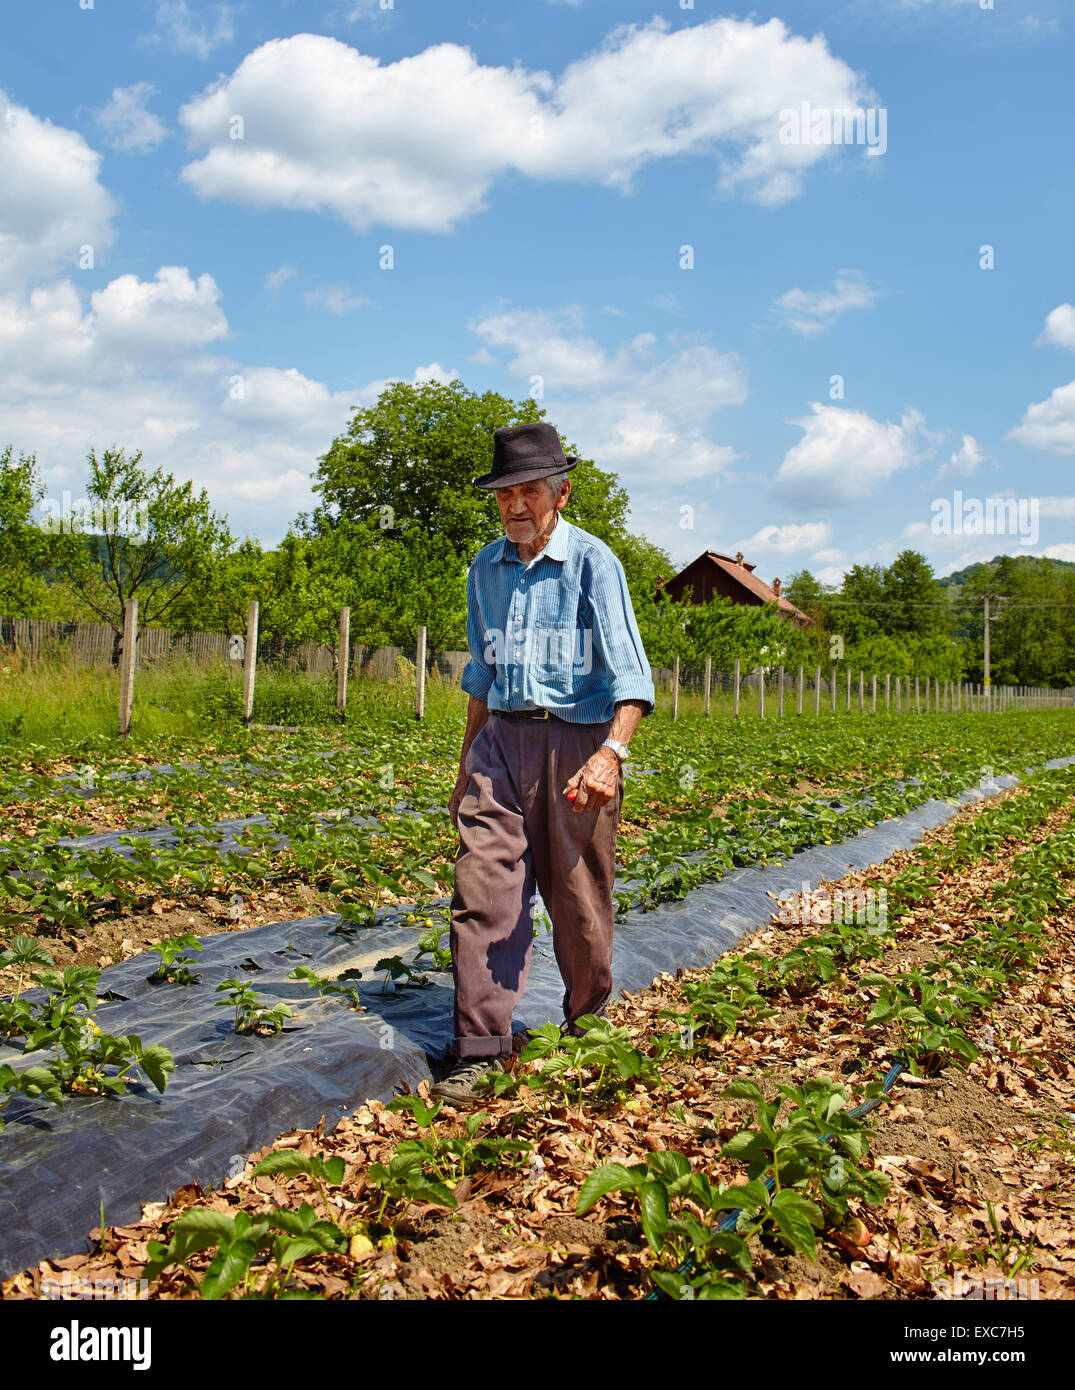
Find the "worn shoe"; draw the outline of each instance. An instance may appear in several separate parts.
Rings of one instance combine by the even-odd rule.
[[[481,1097],[475,1088],[478,1081],[493,1071],[500,1071],[504,1069],[503,1062],[499,1056],[460,1059],[446,1078],[431,1088],[430,1095],[455,1102],[468,1103],[478,1101]]]

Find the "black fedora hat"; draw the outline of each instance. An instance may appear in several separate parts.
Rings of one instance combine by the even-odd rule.
[[[509,487],[534,481],[571,470],[579,461],[577,456],[565,456],[558,433],[552,425],[544,422],[531,422],[512,427],[499,427],[494,432],[494,457],[492,470],[474,481],[476,486],[488,489]]]

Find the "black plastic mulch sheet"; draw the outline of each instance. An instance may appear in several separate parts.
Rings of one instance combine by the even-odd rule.
[[[243,1167],[246,1156],[291,1129],[312,1127],[324,1116],[327,1129],[369,1097],[387,1101],[402,1081],[414,1088],[442,1061],[453,1029],[451,972],[428,972],[430,986],[384,996],[373,966],[380,957],[397,954],[410,961],[416,949],[414,929],[346,927],[334,915],[203,938],[195,986],[149,983],[155,957],[147,954],[100,972],[99,1026],[169,1047],[178,1066],[163,1095],[139,1081],[122,1098],[66,1097],[61,1108],[15,1096],[7,1106],[0,1142],[0,1278],[48,1257],[80,1253],[103,1205],[105,1224],[123,1224],[139,1218],[142,1201],[163,1200],[185,1183],[217,1187]],[[999,777],[990,787],[965,791],[957,804],[933,801],[837,845],[808,848],[779,865],[742,869],[649,912],[633,911],[616,927],[613,992],[646,989],[660,972],[708,964],[749,932],[769,921],[776,900],[882,861],[949,819],[961,805],[1017,783],[1015,777]],[[286,1000],[294,1013],[283,1033],[269,1038],[235,1036],[231,1008],[217,1006],[216,984],[232,976],[248,980],[261,996]],[[535,939],[527,990],[515,1019],[516,1030],[562,1020],[562,987],[548,934]],[[286,977],[300,963],[332,977],[356,967],[365,973],[359,987],[367,1012],[359,1013]],[[0,1059],[27,1065],[37,1059],[0,1047]]]

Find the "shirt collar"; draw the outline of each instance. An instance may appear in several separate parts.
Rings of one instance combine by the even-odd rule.
[[[562,562],[566,560],[572,526],[560,513],[546,547],[535,559],[540,559],[545,557]],[[509,561],[523,563],[518,555],[518,546],[505,535],[499,541],[499,551],[496,556],[497,561]]]

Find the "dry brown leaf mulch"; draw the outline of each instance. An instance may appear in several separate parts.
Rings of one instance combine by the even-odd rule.
[[[717,1182],[742,1180],[742,1167],[719,1157],[719,1145],[753,1117],[752,1107],[719,1097],[732,1076],[755,1076],[767,1087],[821,1073],[842,1079],[854,1094],[856,1082],[888,1071],[892,1042],[884,1028],[865,1028],[872,997],[853,982],[873,962],[799,1000],[788,999],[775,1016],[662,1066],[663,1094],[637,1090],[621,1109],[602,1114],[524,1087],[517,1098],[488,1101],[485,1133],[529,1141],[533,1150],[520,1166],[465,1177],[455,1190],[459,1211],[415,1204],[397,1215],[395,1246],[306,1261],[295,1273],[294,1284],[328,1298],[421,1299],[639,1299],[652,1291],[646,1272],[655,1260],[643,1242],[634,1201],[614,1195],[581,1218],[574,1213],[578,1187],[593,1167],[609,1161],[638,1162],[649,1152],[675,1148]],[[756,1236],[751,1240],[756,1294],[775,1299],[927,1299],[974,1290],[973,1280],[1001,1280],[1020,1249],[1030,1247],[1034,1262],[1020,1274],[1042,1299],[1075,1299],[1075,1147],[1075,905],[1050,925],[1049,952],[992,1014],[979,1058],[965,1071],[950,1066],[928,1079],[903,1075],[872,1120],[871,1159],[892,1180],[888,1197],[879,1206],[852,1205],[852,1222],[820,1239],[817,1265]],[[147,1206],[139,1223],[89,1233],[93,1252],[43,1263],[0,1284],[4,1298],[38,1298],[110,1284],[135,1294],[150,1240],[163,1240],[173,1217],[197,1203],[231,1213],[321,1200],[307,1178],[251,1177],[254,1157],[219,1193],[184,1188],[168,1202]],[[368,1176],[370,1163],[387,1162],[399,1141],[419,1134],[413,1119],[370,1101],[342,1120],[333,1132],[294,1131],[271,1146],[344,1157],[345,1179],[330,1195],[332,1218],[344,1226],[376,1214],[381,1198]],[[970,899],[1006,876],[1014,856],[1068,820],[1069,805],[993,859],[940,882],[930,904],[902,918],[881,969],[931,959],[976,929],[982,914]],[[659,1011],[681,1006],[680,980],[704,976],[701,970],[660,977],[651,988],[610,1005],[610,1020],[628,1027],[638,1044],[674,1027]],[[815,930],[775,920],[729,954],[759,948],[778,955]],[[884,885],[913,856],[902,852],[880,867],[823,889]],[[189,1278],[170,1269],[147,1293],[165,1300],[193,1297]],[[1021,789],[964,810],[926,842],[949,840],[955,825]],[[462,1132],[463,1114],[447,1106],[435,1124],[441,1136]],[[992,1232],[989,1205],[1002,1236]]]

